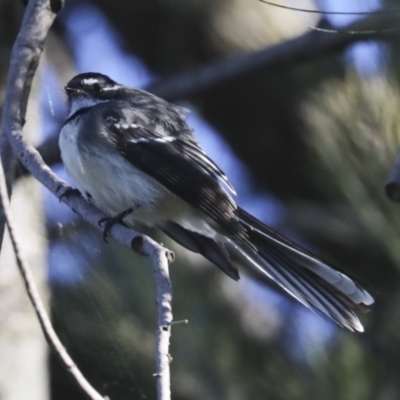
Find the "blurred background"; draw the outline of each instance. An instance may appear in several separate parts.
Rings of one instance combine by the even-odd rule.
[[[318,399],[387,400],[400,399],[400,204],[390,202],[383,188],[400,146],[400,50],[400,0],[276,0],[277,4],[313,10],[356,13],[351,15],[307,13],[271,6],[256,0],[67,0],[50,34],[33,89],[25,132],[55,171],[66,179],[57,148],[57,136],[67,111],[63,86],[76,73],[91,71],[105,73],[118,82],[147,89],[191,110],[188,120],[203,148],[221,166],[238,192],[237,203],[262,220],[365,284],[377,301],[372,312],[361,316],[366,332],[360,335],[348,332],[299,305],[268,284],[255,282],[242,271],[240,282],[234,282],[202,258],[183,249],[157,232],[137,227],[177,253],[171,268],[174,319],[190,321],[172,326],[172,390],[174,400]],[[13,194],[13,205],[23,243],[59,335],[79,367],[102,394],[114,399],[155,399],[154,357],[156,324],[155,287],[150,261],[115,243],[105,244],[99,231],[87,225],[19,168]],[[0,400],[61,400],[86,398],[47,348],[24,291],[6,239],[0,261]],[[232,67],[242,55],[285,48],[290,57],[225,78],[224,74],[212,84],[202,85],[197,70],[224,61]],[[0,100],[3,96],[10,51],[23,15],[22,1],[0,0]],[[310,26],[328,30],[342,29],[348,33],[313,31]],[[361,32],[349,33],[360,26]]]

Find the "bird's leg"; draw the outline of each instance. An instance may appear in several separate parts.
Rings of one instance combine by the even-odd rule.
[[[73,196],[77,196],[81,195],[81,193],[78,189],[70,187],[66,189],[65,190],[61,195],[59,198],[60,203],[64,197],[68,199]]]
[[[106,243],[108,243],[107,237],[108,237],[109,232],[113,225],[119,223],[125,226],[127,226],[123,220],[124,218],[133,212],[137,207],[131,207],[126,210],[120,213],[113,217],[108,217],[100,219],[98,223],[101,227],[104,224],[103,238]]]

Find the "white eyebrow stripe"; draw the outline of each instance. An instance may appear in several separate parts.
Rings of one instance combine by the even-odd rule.
[[[104,87],[103,86],[102,91],[108,91],[117,89],[122,86],[120,85],[113,85],[115,86],[108,87]]]
[[[85,85],[94,85],[92,84],[98,83],[98,79],[96,78],[85,78],[87,79],[83,79],[82,82]]]

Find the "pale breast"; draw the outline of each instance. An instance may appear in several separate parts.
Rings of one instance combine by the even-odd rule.
[[[139,170],[123,158],[117,151],[110,148],[110,151],[93,151],[81,148],[77,145],[76,130],[71,123],[63,128],[60,135],[60,142],[61,156],[68,174],[72,178],[83,195],[88,198],[90,193],[91,200],[95,205],[108,214],[113,215],[132,207],[138,206],[144,210],[150,210],[156,202],[167,195],[168,191],[156,181]]]
[[[173,221],[190,230],[196,231],[210,237],[215,237],[215,232],[206,221],[207,220],[203,214],[173,194],[156,180],[139,170],[122,156],[117,150],[110,145],[105,147],[100,144],[82,148],[81,140],[79,147],[76,135],[79,130],[75,125],[76,121],[71,121],[61,130],[59,142],[61,151],[61,156],[68,174],[74,181],[77,187],[86,198],[101,210],[112,217],[132,207],[135,211],[124,220],[131,225],[136,219],[150,226],[156,226],[165,221]],[[100,137],[92,140],[101,140]]]

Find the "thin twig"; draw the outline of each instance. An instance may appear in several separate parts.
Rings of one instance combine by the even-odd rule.
[[[10,203],[8,198],[4,171],[2,167],[2,163],[0,163],[0,201],[3,208],[10,237],[16,258],[17,264],[24,282],[28,296],[34,308],[43,332],[48,343],[55,352],[67,369],[73,376],[81,387],[92,400],[105,400],[90,384],[83,375],[69,355],[56,334],[50,320],[42,301],[33,277],[32,271],[21,250],[10,208]]]
[[[157,373],[156,371],[158,400],[171,400],[170,375],[170,363],[172,359],[169,352],[172,319],[173,319],[171,306],[172,294],[172,289],[169,274],[169,262],[173,261],[172,253],[164,250],[162,251],[158,250],[152,252],[150,256],[153,262],[157,289],[157,303],[158,321],[156,351],[156,359]]]
[[[329,15],[379,15],[393,13],[399,13],[400,11],[399,9],[391,9],[371,11],[342,11],[316,10],[310,9],[300,8],[289,6],[287,6],[273,2],[265,0],[258,0],[261,2],[268,5],[288,10],[294,11],[298,11],[308,13],[320,14]]]
[[[141,238],[137,237],[132,242],[132,247],[140,254],[148,255],[151,259],[153,264],[157,290],[157,302],[158,326],[156,336],[156,365],[157,371],[154,375],[157,379],[157,400],[171,400],[170,375],[170,363],[172,359],[169,353],[169,348],[171,332],[171,327],[173,319],[171,303],[172,299],[172,288],[169,273],[169,265],[174,259],[174,253],[160,246],[156,249]]]
[[[332,29],[322,28],[314,26],[309,26],[309,29],[324,33],[335,34],[359,35],[370,35],[380,33],[392,33],[400,30],[399,28],[383,29],[376,30],[354,31],[341,29]]]

